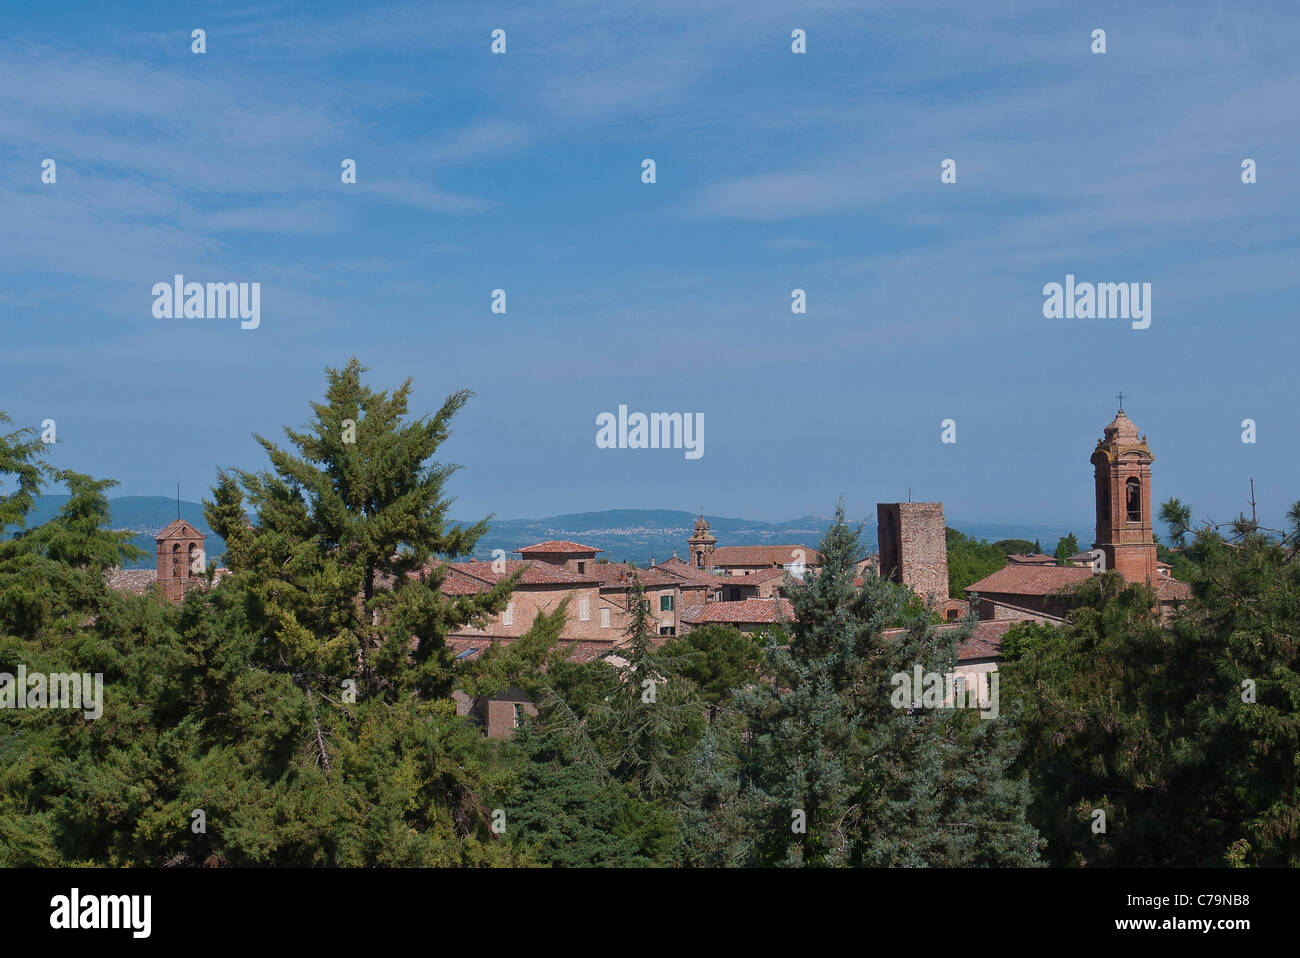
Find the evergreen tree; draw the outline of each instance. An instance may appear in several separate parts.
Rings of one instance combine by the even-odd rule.
[[[1109,572],[1078,589],[1080,605],[1067,625],[1053,634],[1031,634],[1022,626],[1007,634],[1003,686],[1024,705],[1026,745],[1021,761],[1033,784],[1032,819],[1049,840],[1048,853],[1055,864],[1149,866],[1300,865],[1300,835],[1294,810],[1300,807],[1300,776],[1292,759],[1300,742],[1300,655],[1292,638],[1300,613],[1300,569],[1295,561],[1300,525],[1276,536],[1240,519],[1227,539],[1211,526],[1190,532],[1190,509],[1171,499],[1162,512],[1180,546],[1190,536],[1192,600],[1171,619],[1161,618],[1153,592]],[[1097,811],[1105,812],[1105,832],[1093,828]]]
[[[883,636],[883,630],[898,616],[904,597],[873,575],[855,587],[853,560],[860,550],[860,530],[848,527],[841,507],[819,546],[823,563],[818,575],[788,586],[794,610],[788,647],[769,647],[767,681],[740,692],[735,700],[746,726],[737,743],[738,796],[732,798],[716,775],[727,767],[726,758],[698,764],[695,788],[713,796],[728,850],[744,849],[748,863],[798,865],[1030,864],[1036,860],[1038,838],[1025,821],[1026,783],[1006,774],[1016,750],[1009,716],[983,721],[962,710],[937,709],[909,710],[894,708],[892,677],[921,663],[925,671],[949,672],[955,660],[955,631],[938,630],[923,611],[901,636]],[[747,831],[739,836],[726,818],[736,807]],[[708,741],[715,752],[723,738]]]
[[[1059,540],[1055,552],[1055,557],[1058,561],[1058,565],[1065,565],[1067,559],[1071,556],[1076,554],[1080,551],[1076,538],[1073,533],[1070,533]]]

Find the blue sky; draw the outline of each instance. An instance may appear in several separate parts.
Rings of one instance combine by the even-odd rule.
[[[1155,498],[1176,495],[1216,520],[1245,509],[1252,475],[1266,523],[1300,496],[1297,411],[1297,201],[1300,197],[1300,19],[1293,3],[1159,4],[949,3],[585,2],[506,4],[72,4],[0,7],[0,406],[23,426],[56,420],[55,464],[121,480],[120,494],[202,496],[222,466],[262,467],[253,435],[305,424],[327,367],[359,356],[377,387],[415,378],[415,411],[430,412],[456,387],[476,391],[447,445],[456,515],[540,516],[605,508],[677,508],[764,519],[829,514],[841,494],[852,516],[904,497],[944,500],[949,517],[998,522],[1072,522],[1092,516],[1090,451],[1124,390],[1127,410],[1153,446]],[[153,317],[151,287],[179,272],[189,280],[261,282],[262,325]],[[1043,318],[1043,286],[1070,273],[1082,281],[1152,283],[1152,324]],[[595,417],[618,408],[704,414],[705,452],[597,449]],[[507,54],[489,53],[492,29],[507,30]],[[808,313],[791,314],[791,289],[807,290]],[[358,183],[340,183],[342,159],[357,160]],[[192,29],[207,30],[207,54],[190,53]],[[492,289],[506,289],[508,314],[490,312]],[[40,183],[40,162],[57,160],[57,184]],[[957,183],[939,183],[944,158],[957,160]],[[1090,53],[1092,29],[1106,29],[1107,53]],[[790,52],[792,29],[807,31],[807,54]],[[1241,443],[1242,419],[1257,421],[1258,443]],[[1257,161],[1258,183],[1241,183],[1240,162]],[[940,443],[943,419],[957,420],[957,443]],[[640,182],[643,158],[656,159],[657,183]]]

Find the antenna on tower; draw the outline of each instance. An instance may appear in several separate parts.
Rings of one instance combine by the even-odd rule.
[[[1250,480],[1251,494],[1250,502],[1252,507],[1252,528],[1257,528],[1256,505],[1253,481],[1253,476]]]
[[[181,519],[180,518],[180,484],[178,481],[177,486],[177,520]]]

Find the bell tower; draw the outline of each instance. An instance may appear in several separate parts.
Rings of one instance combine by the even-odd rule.
[[[1151,487],[1151,465],[1153,458],[1145,436],[1139,437],[1138,430],[1121,407],[1100,438],[1091,459],[1095,469],[1096,505],[1096,540],[1093,547],[1105,554],[1106,569],[1117,570],[1128,582],[1157,582],[1157,549],[1153,537]]]
[[[712,567],[712,556],[718,539],[709,532],[709,524],[701,514],[694,526],[694,533],[688,541],[690,560],[691,566],[698,571],[704,571]]]
[[[159,588],[165,597],[174,602],[181,601],[188,586],[196,582],[207,566],[203,548],[205,535],[183,520],[177,519],[168,524],[156,537],[157,550],[156,557],[157,564],[156,579]]]

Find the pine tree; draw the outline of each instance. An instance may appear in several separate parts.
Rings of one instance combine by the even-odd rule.
[[[312,404],[316,419],[306,431],[285,430],[297,456],[258,436],[272,463],[271,471],[224,473],[204,512],[212,528],[227,541],[227,564],[239,576],[233,585],[246,590],[253,623],[274,642],[272,651],[303,683],[327,681],[321,676],[355,676],[366,696],[398,697],[412,687],[434,698],[448,695],[454,679],[443,639],[450,629],[501,611],[518,577],[508,578],[483,594],[447,599],[439,590],[448,570],[435,561],[467,556],[487,527],[487,518],[468,528],[447,526],[443,487],[457,467],[429,462],[449,433],[450,420],[469,398],[468,391],[453,392],[434,416],[407,422],[410,379],[391,394],[362,384],[363,366],[354,358],[342,369],[328,369],[326,402]],[[244,496],[257,515],[256,525],[244,522]]]
[[[1064,565],[1067,559],[1071,556],[1078,554],[1079,548],[1077,540],[1072,532],[1059,540],[1055,552],[1055,557],[1060,565]]]
[[[687,754],[703,730],[703,708],[693,684],[682,673],[682,659],[657,648],[649,630],[650,615],[639,578],[634,572],[629,590],[630,618],[626,633],[628,642],[618,650],[627,663],[621,667],[621,676],[608,699],[592,716],[610,773],[616,780],[632,785],[641,796],[651,799],[665,798],[681,784]]]
[[[899,710],[892,705],[892,676],[920,663],[926,671],[949,672],[955,660],[955,634],[937,631],[926,613],[916,615],[903,635],[884,637],[883,630],[899,616],[905,597],[873,575],[856,587],[853,561],[860,551],[860,529],[848,526],[841,507],[819,547],[824,563],[816,576],[786,585],[794,610],[788,647],[769,647],[767,682],[741,691],[735,700],[746,724],[739,749],[739,812],[749,826],[747,842],[732,834],[730,848],[745,847],[751,864],[822,865],[1027,864],[1036,861],[1037,836],[1024,820],[1025,784],[1006,775],[1016,747],[1007,716],[985,722],[947,709]],[[715,775],[716,766],[700,763],[696,783]],[[712,793],[726,795],[716,781]],[[732,800],[717,803],[725,813]]]

